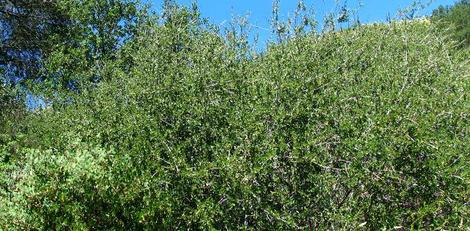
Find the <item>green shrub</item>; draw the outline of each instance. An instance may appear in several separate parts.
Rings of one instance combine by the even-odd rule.
[[[107,77],[96,89],[74,98],[74,103],[32,115],[26,127],[21,161],[14,162],[11,172],[22,177],[4,189],[15,196],[0,199],[10,208],[17,208],[11,220],[19,220],[17,229],[113,229],[132,230],[149,229],[348,229],[364,228],[372,230],[403,227],[407,229],[462,229],[469,225],[469,146],[470,112],[468,64],[463,53],[449,54],[452,44],[434,33],[427,20],[372,25],[320,35],[308,34],[277,44],[271,44],[265,54],[253,55],[235,32],[231,40],[225,40],[206,25],[191,10],[181,10],[167,18],[166,23],[143,28],[139,37],[123,48],[116,62],[108,63],[99,73]],[[131,60],[135,65],[128,69],[122,67]]]
[[[113,152],[97,147],[91,147],[72,135],[62,134],[71,140],[68,146],[59,152],[53,148],[47,150],[31,149],[24,149],[22,155],[24,157],[17,171],[2,171],[13,173],[9,175],[16,180],[15,189],[9,193],[12,200],[7,202],[8,207],[2,207],[2,216],[12,216],[12,218],[1,220],[0,227],[11,228],[51,230],[72,229],[88,229],[93,227],[98,228],[104,218],[111,217],[103,208],[107,204],[100,204],[100,197],[107,191],[107,160],[113,156]]]

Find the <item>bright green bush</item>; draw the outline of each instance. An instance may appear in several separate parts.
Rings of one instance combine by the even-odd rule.
[[[448,54],[452,44],[437,35],[427,20],[374,25],[320,35],[308,34],[277,44],[271,44],[265,54],[253,55],[236,32],[228,35],[233,39],[225,40],[201,21],[195,11],[181,10],[167,17],[165,23],[144,28],[137,39],[123,48],[117,61],[108,63],[99,73],[105,77],[93,92],[84,92],[70,103],[34,114],[25,127],[26,136],[19,141],[24,148],[6,172],[19,176],[2,188],[0,217],[10,217],[0,227],[23,229],[105,229],[132,230],[149,229],[352,229],[361,228],[373,230],[403,227],[407,229],[462,229],[469,225],[469,146],[470,112],[468,64],[463,53]]]
[[[22,165],[19,171],[14,171],[10,176],[16,179],[15,191],[9,193],[14,200],[6,202],[8,206],[2,213],[5,217],[12,216],[2,220],[1,226],[8,228],[14,227],[32,229],[83,229],[90,228],[89,224],[97,223],[94,218],[101,218],[95,214],[100,212],[102,216],[108,215],[103,211],[96,211],[97,204],[101,193],[107,189],[100,184],[106,182],[106,157],[112,156],[112,152],[96,147],[92,147],[81,142],[78,137],[70,142],[68,147],[62,149],[60,153],[53,149],[44,150],[32,149],[25,149],[23,154],[25,158],[21,161]]]

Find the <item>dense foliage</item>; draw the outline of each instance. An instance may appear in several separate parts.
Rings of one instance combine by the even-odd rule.
[[[109,59],[113,59],[116,51],[121,45],[126,43],[136,34],[137,26],[145,20],[145,11],[136,1],[130,0],[111,1],[107,0],[54,0],[50,1],[38,0],[0,0],[0,25],[1,29],[0,38],[0,69],[5,80],[14,84],[23,84],[30,80],[34,81],[42,80],[42,88],[47,88],[52,91],[60,89],[77,90],[84,87],[83,84],[90,82],[97,82],[101,77],[89,73],[101,68],[101,63]]]
[[[440,29],[445,31],[448,34],[455,40],[461,42],[457,45],[460,47],[468,47],[470,44],[470,0],[461,0],[454,5],[450,7],[441,6],[433,12],[432,18],[440,28]]]
[[[49,1],[37,0],[18,0],[14,1],[6,0],[0,0],[0,26],[1,30],[0,37],[0,69],[5,72],[2,75],[9,76],[9,81],[14,82],[21,78],[24,79],[28,76],[32,76],[36,77],[40,71],[39,57],[43,53],[47,54],[50,50],[56,41],[49,39],[52,34],[65,34],[67,29],[66,25],[68,21],[67,17],[55,7],[55,4]]]
[[[28,113],[17,129],[21,132],[0,145],[0,230],[64,230],[255,229],[409,229],[463,229],[469,226],[470,132],[470,81],[467,49],[453,50],[456,41],[444,38],[427,19],[361,26],[346,30],[321,34],[303,32],[269,45],[265,53],[258,53],[249,47],[243,29],[234,27],[223,36],[218,29],[201,19],[196,7],[182,8],[167,1],[161,20],[151,20],[139,25],[134,38],[111,52],[113,58],[99,59],[99,68],[87,69],[86,74],[101,77],[92,87],[60,96],[45,110]],[[71,55],[56,53],[55,60],[67,60]]]

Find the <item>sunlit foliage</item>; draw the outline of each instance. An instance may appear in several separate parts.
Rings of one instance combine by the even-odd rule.
[[[101,76],[94,86],[52,103],[50,108],[30,114],[22,125],[22,134],[0,146],[0,229],[77,230],[114,230],[251,229],[286,230],[298,229],[347,230],[362,228],[373,230],[390,229],[463,229],[469,225],[469,207],[470,79],[467,53],[452,50],[456,42],[443,37],[427,19],[360,26],[351,29],[320,34],[297,29],[291,34],[282,32],[278,42],[270,43],[265,53],[258,53],[248,44],[243,29],[224,32],[200,18],[196,5],[186,9],[167,0],[164,15],[139,26],[134,39],[114,51],[112,59],[100,60],[99,68],[86,69],[86,75]]]

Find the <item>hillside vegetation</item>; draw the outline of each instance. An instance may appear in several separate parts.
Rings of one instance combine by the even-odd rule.
[[[442,35],[434,24],[427,19],[360,26],[345,30],[319,34],[311,32],[270,44],[264,53],[253,52],[242,33],[229,32],[226,37],[200,19],[197,11],[176,7],[163,24],[151,20],[140,28],[135,38],[115,52],[115,58],[103,61],[99,67],[79,76],[98,76],[101,80],[82,84],[80,90],[62,91],[48,97],[54,102],[47,108],[26,114],[14,136],[2,136],[0,144],[0,230],[131,230],[236,229],[265,230],[318,229],[322,230],[463,229],[470,227],[470,199],[470,77],[468,49],[455,49],[457,42]]]
[[[457,45],[459,47],[468,47],[470,44],[470,0],[459,0],[455,5],[451,6],[440,6],[438,9],[434,10],[431,18],[436,25],[442,30],[447,31],[447,32],[453,40],[458,42]]]

